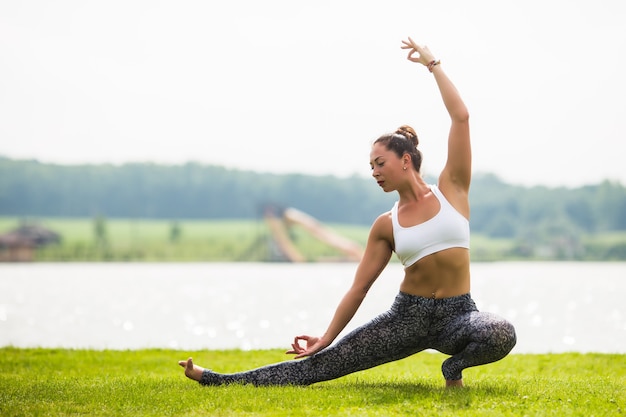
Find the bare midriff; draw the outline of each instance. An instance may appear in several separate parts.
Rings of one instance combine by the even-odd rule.
[[[427,256],[405,269],[405,276],[400,287],[400,291],[410,294],[430,298],[447,298],[470,293],[470,263],[469,250],[464,248],[450,248]]]

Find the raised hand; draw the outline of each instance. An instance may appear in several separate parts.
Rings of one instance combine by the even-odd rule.
[[[409,37],[408,40],[402,40],[403,45],[400,47],[403,49],[408,49],[409,51],[407,59],[413,62],[421,63],[425,66],[429,66],[435,59],[433,55],[430,51],[427,46],[419,45]]]

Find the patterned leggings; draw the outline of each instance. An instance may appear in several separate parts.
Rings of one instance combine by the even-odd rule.
[[[495,315],[478,311],[470,294],[442,299],[431,299],[400,292],[389,310],[348,334],[336,343],[312,356],[299,360],[290,360],[239,373],[221,374],[205,369],[199,383],[205,385],[216,385],[232,383],[246,383],[256,385],[307,385],[337,378],[389,362],[401,359],[430,348],[452,356],[443,362],[442,371],[446,380],[462,380],[462,369],[500,360],[508,354],[516,343],[516,334],[512,324]]]

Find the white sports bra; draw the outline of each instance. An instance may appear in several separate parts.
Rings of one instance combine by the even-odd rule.
[[[457,247],[470,249],[470,232],[469,221],[454,208],[446,199],[436,185],[430,185],[429,187],[440,203],[440,210],[434,217],[420,224],[408,227],[402,227],[398,220],[398,202],[395,203],[391,211],[391,215],[393,227],[393,234],[395,245],[395,251],[402,264],[407,268],[426,256],[450,248]]]

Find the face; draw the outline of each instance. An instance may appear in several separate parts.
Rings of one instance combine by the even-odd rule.
[[[386,192],[392,191],[396,189],[396,184],[403,170],[403,160],[397,156],[394,152],[387,149],[385,145],[376,142],[372,147],[370,155],[370,164],[372,171],[372,175],[382,189]]]

